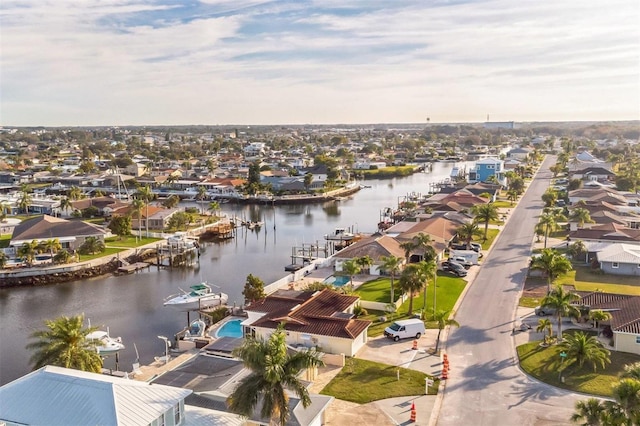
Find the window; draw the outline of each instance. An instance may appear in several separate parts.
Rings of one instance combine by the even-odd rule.
[[[166,426],[165,415],[165,413],[163,413],[158,420],[158,426]]]
[[[619,263],[617,262],[612,262],[612,268],[616,269],[619,268]]]
[[[495,166],[493,165],[487,165],[486,168],[489,169],[494,169]]]
[[[181,422],[181,416],[180,403],[177,403],[174,408],[174,423],[175,425],[179,425]]]
[[[640,336],[636,336],[636,343],[639,344],[640,344]]]

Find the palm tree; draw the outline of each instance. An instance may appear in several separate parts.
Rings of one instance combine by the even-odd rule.
[[[307,388],[298,376],[303,369],[323,366],[324,364],[319,358],[319,353],[313,350],[290,352],[287,349],[286,335],[282,324],[269,336],[268,340],[252,338],[247,338],[242,345],[234,350],[234,355],[242,360],[245,366],[251,373],[242,379],[239,384],[227,400],[228,405],[231,411],[246,417],[251,417],[260,400],[263,400],[260,412],[261,417],[270,419],[270,423],[284,425],[290,416],[288,402],[289,398],[285,390],[290,388],[300,399],[304,408],[308,407],[311,402]]]
[[[21,190],[21,195],[17,203],[17,207],[25,214],[28,214],[28,209],[32,202],[32,198],[26,186],[24,186]]]
[[[141,224],[142,220],[141,213],[144,206],[144,202],[140,199],[134,199],[131,203],[131,215],[133,216],[134,212],[137,218],[138,224],[138,237],[142,238],[141,231]]]
[[[420,233],[412,238],[415,245],[415,250],[422,251],[422,260],[427,261],[427,262],[435,259],[436,255],[435,251],[432,246],[432,239],[428,234]]]
[[[587,250],[585,245],[583,241],[579,240],[576,241],[569,245],[567,253],[571,255],[572,259],[576,259],[582,256],[587,254]],[[585,263],[587,261],[586,257],[585,259]]]
[[[360,267],[357,262],[356,259],[352,259],[345,261],[342,266],[342,271],[350,277],[350,289],[352,292],[353,288],[353,277],[359,273],[360,271]]]
[[[410,240],[399,244],[400,248],[404,250],[405,257],[407,266],[410,262],[410,257],[412,252],[416,249],[416,245],[414,241]]]
[[[562,316],[579,315],[579,310],[572,304],[581,298],[576,293],[565,291],[562,286],[556,286],[549,294],[542,299],[541,305],[554,309],[556,313],[557,325],[558,330],[557,335],[558,342],[562,341]]]
[[[577,222],[578,228],[583,228],[585,223],[594,223],[595,221],[591,219],[590,215],[589,210],[581,207],[577,207],[571,211],[569,216],[570,220]]]
[[[0,251],[0,269],[4,269],[5,268],[8,261],[8,258],[4,251]]]
[[[421,291],[426,283],[427,278],[424,273],[423,267],[417,263],[413,263],[406,266],[403,271],[399,280],[399,287],[405,292],[409,294],[409,309],[408,313],[410,317],[413,312],[413,299],[415,294]]]
[[[51,365],[91,372],[100,372],[103,364],[102,359],[95,348],[95,343],[87,339],[88,334],[98,329],[96,327],[83,329],[84,314],[68,317],[62,316],[53,320],[45,320],[46,330],[42,330],[32,333],[31,338],[38,340],[27,345],[27,349],[35,350],[30,362],[34,365],[34,370],[47,365]]]
[[[79,248],[79,252],[86,254],[91,254],[100,253],[105,250],[105,243],[96,237],[87,237],[84,242]]]
[[[216,201],[211,201],[209,204],[208,210],[212,212],[212,215],[217,216],[217,213],[220,209],[220,204]]]
[[[458,327],[461,325],[453,319],[449,318],[450,310],[440,310],[435,313],[434,318],[438,325],[438,335],[437,335],[435,351],[437,352],[439,345],[442,330],[447,326],[453,326]]]
[[[495,204],[491,203],[481,204],[477,205],[472,208],[472,212],[474,216],[475,221],[484,222],[484,240],[488,239],[487,238],[488,226],[490,221],[497,221],[499,218],[498,210]]]
[[[423,290],[423,311],[422,313],[423,319],[426,318],[427,298],[427,294],[428,284],[429,280],[433,277],[434,285],[435,286],[435,280],[435,275],[437,271],[437,264],[435,259],[430,259],[432,260],[418,262],[417,264],[420,268],[420,270],[423,276],[425,284]],[[434,286],[434,292],[436,291]]]
[[[72,258],[71,254],[66,250],[62,250],[58,251],[55,255],[52,260],[54,264],[65,264],[70,262]]]
[[[475,222],[469,222],[463,224],[457,228],[456,232],[457,236],[460,240],[464,241],[468,250],[469,248],[474,236],[478,237],[482,236],[482,231],[480,230]]]
[[[588,400],[575,402],[575,411],[571,418],[571,422],[577,423],[581,426],[599,426],[603,425],[603,418],[607,407],[602,401],[596,398],[589,398]]]
[[[391,255],[390,256],[381,258],[382,262],[381,268],[389,274],[391,278],[390,298],[390,302],[392,305],[395,301],[394,292],[394,281],[395,277],[400,271],[400,267],[404,259]]]
[[[152,191],[148,184],[146,186],[139,188],[137,194],[138,198],[144,201],[146,210],[145,213],[146,221],[145,219],[146,231],[146,237],[149,237],[148,218],[149,214],[149,203],[155,198],[155,194]]]
[[[71,200],[79,200],[79,199],[83,198],[83,194],[82,190],[78,187],[77,186],[73,186],[68,192],[68,198]]]
[[[366,255],[354,259],[360,268],[361,271],[365,272],[369,272],[371,265],[373,265],[373,260],[370,256]]]
[[[630,419],[640,420],[640,381],[629,378],[624,378],[613,388],[612,393],[625,415]],[[631,423],[636,425],[639,423]]]
[[[0,202],[0,223],[5,221],[9,211],[9,207],[10,208],[8,204],[3,202]]]
[[[624,369],[620,376],[622,378],[629,378],[637,380],[640,380],[640,362],[634,362],[636,363],[629,364],[624,366]]]
[[[552,324],[550,320],[546,318],[543,318],[538,320],[538,325],[536,329],[536,332],[542,332],[545,334],[545,338],[548,336],[550,339],[552,332]]]
[[[199,186],[198,186],[196,198],[200,203],[201,207],[201,213],[204,214],[204,208],[203,203],[204,201],[207,197],[207,192],[206,187],[205,187],[201,185]]]
[[[510,200],[512,207],[514,203],[518,198],[519,194],[518,193],[515,189],[509,189],[507,192],[507,200]]]
[[[47,251],[51,256],[53,258],[55,252],[56,252],[62,248],[62,246],[59,240],[60,239],[55,238],[40,242],[40,246],[43,251]]]
[[[32,240],[31,242],[27,242],[23,243],[23,245],[19,247],[17,252],[18,256],[22,258],[27,266],[30,267],[32,266],[36,255],[39,251],[40,245],[37,240]]]
[[[608,312],[596,309],[597,310],[590,310],[589,313],[589,319],[595,322],[594,323],[596,330],[601,322],[610,320],[613,316]]]
[[[66,212],[70,209],[74,208],[73,207],[71,201],[68,197],[63,197],[60,201],[60,209]]]
[[[581,369],[586,361],[593,366],[595,372],[598,366],[604,368],[606,364],[610,363],[610,351],[603,347],[602,343],[598,341],[595,336],[591,336],[580,331],[567,335],[566,339],[563,341],[562,346],[566,353],[570,364],[577,363],[579,369]]]
[[[565,274],[573,269],[569,260],[554,249],[545,249],[538,256],[534,257],[529,268],[543,271],[547,279],[547,293],[551,292],[551,283],[561,274]]]
[[[549,233],[554,231],[557,229],[559,220],[566,220],[565,216],[557,212],[549,212],[541,215],[540,217],[539,224],[544,227],[545,232],[544,233],[544,248],[547,249],[547,242]]]

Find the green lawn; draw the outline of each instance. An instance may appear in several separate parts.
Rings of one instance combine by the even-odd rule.
[[[79,261],[82,262],[106,256],[114,256],[118,253],[124,251],[124,249],[115,248],[111,247],[107,247],[103,252],[95,254],[89,255],[82,255],[78,256],[80,257]]]
[[[1,235],[0,236],[0,248],[8,248],[10,243],[11,237],[12,234],[3,234]]]
[[[422,372],[355,358],[348,358],[345,366],[339,374],[322,390],[321,394],[332,396],[339,399],[361,404],[388,398],[418,395],[424,395],[425,389],[425,380],[428,376]],[[429,388],[429,394],[436,395],[439,384],[439,380],[434,380],[434,385]],[[396,379],[398,369],[400,373],[400,380]]]
[[[574,285],[578,291],[592,291],[601,290],[610,293],[616,293],[634,295],[640,295],[640,286],[638,277],[612,275],[600,274],[596,273],[588,266],[574,266],[574,270],[558,278],[555,283],[565,285]]]
[[[542,298],[530,297],[524,296],[520,298],[519,305],[525,307],[534,308],[541,305],[540,301],[541,302]]]
[[[163,240],[159,238],[137,238],[134,236],[128,236],[121,239],[118,237],[113,237],[105,239],[105,245],[108,247],[122,247],[133,248],[158,241]]]
[[[463,279],[456,277],[442,271],[438,271],[436,299],[436,310],[452,310],[457,300],[465,287],[466,283]],[[383,331],[392,322],[396,320],[409,318],[408,310],[409,306],[409,298],[399,308],[397,312],[390,314],[382,312],[369,312],[369,315],[361,318],[373,321],[373,324],[369,327],[368,334],[371,338],[382,335]],[[427,319],[432,315],[433,305],[433,285],[429,285],[427,289]],[[422,292],[413,299],[413,314],[421,312],[424,302],[424,293]],[[434,322],[426,321],[426,328],[438,328]],[[387,316],[387,322],[378,322],[379,316]]]
[[[499,200],[492,203],[492,204],[498,208],[514,208],[517,204],[518,203],[513,203],[512,205],[511,201]]]
[[[523,370],[537,379],[554,386],[574,391],[603,396],[611,397],[611,386],[619,381],[618,375],[625,365],[640,361],[640,356],[621,352],[611,352],[611,363],[603,369],[599,368],[595,373],[591,366],[586,364],[581,370],[576,371],[573,365],[563,373],[565,377],[565,383],[561,383],[559,370],[563,367],[560,355],[562,348],[559,344],[544,348],[539,346],[540,341],[525,344],[517,347],[520,364]]]
[[[389,303],[390,299],[390,293],[391,279],[386,277],[380,277],[380,278],[366,282],[359,286],[354,292],[363,300],[376,302]],[[394,290],[394,300],[398,300],[401,292],[400,290]],[[398,278],[394,278],[394,284],[397,288]]]
[[[489,228],[487,234],[487,239],[483,241],[482,240],[480,241],[483,250],[488,250],[491,245],[497,236],[500,230],[496,229]],[[484,233],[484,225],[482,225],[481,228]]]

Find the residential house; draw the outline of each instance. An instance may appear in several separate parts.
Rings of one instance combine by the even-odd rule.
[[[402,222],[395,225],[387,230],[387,234],[394,235],[396,239],[400,243],[410,241],[421,234],[425,234],[429,236],[432,241],[431,245],[435,251],[438,259],[443,259],[445,251],[454,239],[460,226],[467,221],[472,221],[464,216],[446,213],[439,215],[434,214],[431,218],[414,223],[406,222],[404,227],[397,226],[405,222]],[[421,253],[414,252],[410,259],[410,262],[420,261],[422,257]]]
[[[324,353],[353,356],[368,342],[367,331],[372,321],[361,320],[353,317],[353,310],[360,298],[356,296],[345,295],[326,289],[319,292],[311,292],[287,290],[279,290],[263,299],[252,303],[245,308],[249,318],[242,323],[245,327],[250,329],[251,335],[261,338],[266,338],[282,323],[287,334],[287,344],[292,346],[317,347]]]
[[[506,184],[504,173],[504,161],[497,158],[488,158],[476,161],[475,166],[469,171],[468,180],[470,183],[481,182],[486,182],[490,180],[492,176],[502,185]]]
[[[399,246],[399,242],[391,236],[378,234],[373,234],[372,236],[364,238],[352,244],[346,248],[340,251],[333,256],[335,260],[334,266],[336,271],[342,271],[344,262],[355,258],[368,256],[374,261],[370,267],[368,273],[371,275],[379,275],[383,273],[382,269],[383,257],[394,256],[404,258],[404,250]]]
[[[435,194],[426,200],[422,205],[425,209],[430,209],[433,211],[458,211],[456,212],[469,211],[475,205],[488,203],[490,200],[473,194],[470,190],[463,188],[451,193],[441,192]]]
[[[133,210],[130,204],[114,210],[111,213],[113,217],[131,216],[132,228],[133,230],[137,230],[138,228],[147,229],[147,222],[148,224],[148,229],[160,231],[164,230],[168,225],[170,218],[181,209],[177,208],[172,208],[170,209],[155,205],[149,205],[148,208],[146,206],[142,208],[139,215]]]
[[[187,425],[184,400],[192,391],[190,390],[115,377],[52,366],[46,366],[5,385],[0,388],[0,423],[8,425],[48,425],[52,426],[83,425],[127,425],[176,426]]]
[[[531,152],[532,152],[532,150],[527,148],[517,147],[519,148],[514,148],[507,152],[506,156],[509,158],[519,160],[526,160]]]
[[[70,217],[74,211],[81,211],[90,207],[94,207],[98,209],[98,216],[110,217],[113,211],[129,205],[130,204],[110,196],[88,198],[72,201],[70,203],[72,208],[64,210],[60,209],[59,212],[61,217]]]
[[[572,231],[569,232],[569,238],[574,241],[577,240],[599,242],[623,242],[629,244],[633,244],[640,245],[640,229],[633,229],[613,223],[608,223],[608,224],[593,226],[589,228],[583,228]]]
[[[608,274],[617,275],[636,276],[640,276],[640,244],[636,245],[632,244],[618,243],[620,244],[611,244],[596,253],[596,257],[602,271]]]
[[[571,179],[578,179],[588,181],[597,181],[602,182],[613,181],[615,178],[615,173],[609,169],[602,166],[590,166],[570,171],[569,175]]]
[[[23,221],[15,227],[10,241],[9,246],[14,248],[18,248],[26,242],[36,241],[40,242],[54,239],[58,239],[64,249],[71,251],[76,250],[82,245],[87,238],[94,237],[104,242],[104,237],[109,232],[93,224],[77,220],[68,220],[47,215],[44,215]]]

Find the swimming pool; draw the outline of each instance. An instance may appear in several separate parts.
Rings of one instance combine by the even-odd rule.
[[[242,320],[230,320],[224,324],[217,330],[215,334],[216,338],[221,337],[225,337],[242,338],[243,336],[242,326],[241,324]]]
[[[337,275],[332,275],[324,280],[325,283],[331,284],[337,287],[341,287],[349,283],[350,281],[350,277],[348,276]]]

